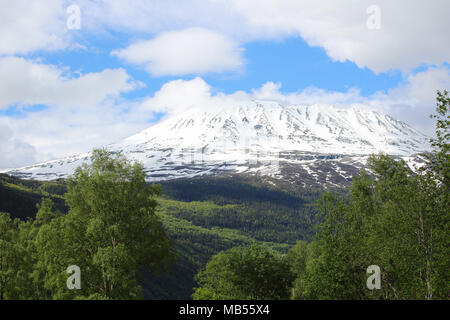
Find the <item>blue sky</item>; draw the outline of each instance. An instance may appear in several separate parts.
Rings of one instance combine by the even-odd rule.
[[[385,91],[396,86],[402,82],[402,72],[394,70],[377,74],[369,68],[360,68],[355,63],[348,61],[342,62],[334,61],[328,56],[323,48],[310,46],[300,36],[276,41],[254,41],[245,45],[243,58],[246,62],[246,66],[238,72],[230,72],[222,74],[211,72],[201,75],[203,79],[218,91],[230,94],[239,90],[249,91],[269,81],[282,83],[283,92],[296,92],[311,86],[331,91],[346,91],[351,87],[360,88],[362,96],[368,96],[378,91]],[[147,87],[127,93],[123,96],[130,99],[152,95],[160,89],[163,84],[176,79],[190,80],[196,75],[192,74],[181,76],[169,76],[153,77],[141,68],[125,63],[116,57],[111,55],[112,51],[125,45],[129,42],[126,35],[113,33],[106,39],[91,37],[83,41],[88,46],[92,46],[91,50],[58,51],[49,53],[44,51],[38,52],[25,56],[34,59],[40,59],[47,64],[70,68],[72,73],[80,72],[82,73],[99,72],[107,68],[124,68],[136,80],[142,81]]]
[[[422,1],[385,1],[347,0],[337,7],[335,1],[327,0],[320,2],[284,0],[240,1],[176,0],[164,1],[138,0],[127,4],[122,1],[94,1],[38,0],[31,3],[25,0],[18,0],[13,3],[0,1],[0,10],[12,19],[0,19],[0,124],[0,169],[15,167],[86,151],[92,148],[116,141],[145,128],[170,114],[181,112],[188,106],[218,94],[231,96],[242,90],[250,97],[276,100],[283,103],[329,103],[344,107],[356,104],[394,116],[431,135],[434,128],[427,116],[434,111],[435,90],[449,88],[450,80],[449,65],[450,48],[446,33],[450,28],[447,16],[448,1],[439,0],[429,6]]]

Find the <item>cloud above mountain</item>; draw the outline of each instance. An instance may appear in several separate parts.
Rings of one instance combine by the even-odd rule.
[[[82,28],[81,35],[67,29],[67,7],[73,3],[66,0],[7,1],[2,0],[0,14],[0,55],[23,54],[38,50],[54,50],[67,48],[88,35],[114,31],[129,33],[139,32],[142,40],[135,39],[134,44],[123,52],[123,57],[140,62],[155,75],[192,73],[197,72],[197,68],[182,67],[178,73],[169,67],[168,46],[176,43],[175,49],[184,49],[188,59],[206,59],[206,67],[199,68],[199,73],[213,71],[221,72],[237,69],[243,61],[239,57],[239,47],[253,41],[284,39],[290,37],[301,37],[312,46],[322,47],[334,61],[350,61],[362,68],[366,67],[376,72],[383,72],[395,69],[405,72],[422,65],[439,65],[447,61],[450,54],[450,43],[447,39],[450,23],[447,14],[450,4],[447,0],[424,1],[420,0],[342,0],[337,7],[335,0],[312,1],[304,0],[234,0],[230,1],[220,0],[173,0],[163,1],[137,0],[130,2],[114,0],[81,0],[76,3],[80,8]],[[230,54],[230,58],[220,57],[225,66],[211,60],[211,52],[202,49],[208,41],[213,41],[212,53],[225,49]],[[368,28],[367,22],[375,13],[366,9],[375,5],[379,10],[379,29]],[[148,50],[148,58],[138,57],[133,50],[137,45]],[[187,38],[179,43],[181,35]],[[181,60],[173,58],[175,64]],[[192,48],[185,44],[190,41]]]
[[[378,92],[368,97],[362,96],[357,88],[351,88],[344,92],[329,91],[312,87],[296,92],[283,92],[280,83],[267,82],[261,87],[248,91],[239,91],[229,94],[218,91],[201,78],[197,77],[190,80],[175,80],[167,82],[153,95],[142,100],[127,102],[122,100],[119,93],[114,100],[105,98],[102,102],[87,108],[77,108],[66,104],[53,106],[38,112],[32,112],[25,117],[20,116],[11,121],[10,117],[0,115],[0,125],[9,128],[4,134],[0,148],[9,151],[0,153],[0,168],[4,169],[12,164],[10,154],[21,154],[20,165],[33,164],[33,160],[42,161],[88,151],[94,147],[99,147],[117,141],[144,129],[149,126],[149,122],[156,114],[161,113],[168,117],[195,108],[209,110],[247,102],[251,100],[266,100],[275,101],[286,105],[293,104],[309,105],[319,103],[329,104],[345,107],[354,106],[383,112],[406,121],[409,124],[427,134],[432,135],[434,128],[433,121],[427,117],[434,112],[435,89],[450,87],[450,75],[447,68],[434,68],[408,77],[406,83],[385,93]],[[123,89],[128,87],[127,81],[122,81]],[[96,85],[94,84],[89,91],[95,91]],[[53,98],[58,101],[59,93]],[[85,99],[91,99],[87,93]],[[26,90],[26,81],[23,90]]]
[[[34,162],[62,156],[94,147],[98,147],[135,132],[136,128],[148,121],[152,117],[126,112],[130,105],[123,101],[121,95],[143,85],[133,80],[124,69],[107,69],[97,72],[76,75],[66,68],[43,64],[37,61],[16,57],[2,57],[0,61],[0,127],[2,127],[0,149],[0,168],[30,164]]]
[[[450,44],[447,40],[447,32],[450,28],[450,20],[446,17],[450,4],[447,0],[436,0],[429,2],[418,0],[342,0],[337,6],[335,0],[312,1],[306,0],[234,0],[230,1],[220,0],[201,1],[197,0],[185,0],[160,2],[139,0],[128,3],[121,1],[102,0],[98,1],[86,0],[81,1],[82,7],[89,8],[84,15],[86,26],[93,29],[131,30],[153,35],[176,30],[183,30],[196,27],[210,30],[235,42],[243,44],[254,41],[284,39],[290,37],[300,37],[307,41],[309,45],[321,47],[325,50],[329,57],[336,61],[350,61],[362,68],[366,67],[378,73],[396,69],[406,72],[423,64],[438,65],[448,61],[450,54]],[[379,28],[368,28],[368,21],[373,18],[374,12],[367,9],[376,6],[379,10]],[[203,51],[203,55],[207,57],[208,52]]]
[[[447,61],[450,56],[450,43],[446,41],[447,32],[450,28],[450,21],[447,17],[447,13],[450,8],[450,2],[443,0],[428,2],[418,0],[399,0],[395,1],[383,0],[348,0],[340,1],[338,6],[334,0],[314,1],[302,1],[282,0],[276,1],[264,0],[260,1],[244,0],[234,0],[235,10],[245,17],[248,25],[274,35],[282,37],[297,35],[302,37],[312,46],[318,46],[324,48],[329,57],[337,61],[352,61],[362,68],[366,67],[376,72],[384,72],[394,69],[408,71],[423,64],[440,64]],[[368,27],[368,19],[379,18],[379,28]]]
[[[152,76],[162,76],[173,75],[178,76],[192,74],[204,74],[212,72],[219,73],[239,70],[243,67],[244,63],[242,55],[243,49],[238,44],[224,36],[215,32],[200,28],[185,29],[185,30],[165,32],[152,39],[138,41],[124,49],[113,51],[113,54],[129,63],[143,66]]]
[[[66,19],[66,9],[64,5],[65,1],[55,0],[37,0],[33,1],[23,0],[16,0],[12,1],[4,0],[0,0],[0,55],[24,54],[38,50],[45,50],[52,51],[66,48],[70,42],[70,38],[65,27]]]
[[[0,156],[0,168],[4,169],[8,168],[12,168],[33,163],[37,161],[36,155],[37,151],[33,146],[25,142],[18,138],[14,138],[14,133],[7,123],[0,118],[0,149],[2,152]]]
[[[450,87],[450,71],[446,68],[431,68],[416,74],[408,76],[404,84],[385,92],[377,92],[367,97],[362,95],[358,88],[351,88],[343,92],[325,90],[320,88],[310,87],[297,92],[283,92],[281,83],[266,82],[261,88],[254,89],[249,92],[239,91],[229,94],[217,92],[201,78],[197,77],[191,80],[175,80],[167,83],[151,97],[143,101],[138,108],[144,112],[166,112],[168,116],[180,113],[190,108],[199,108],[207,110],[224,108],[228,105],[253,100],[266,100],[278,102],[286,105],[297,104],[301,105],[324,104],[330,104],[345,108],[355,106],[381,112],[403,120],[425,134],[432,136],[434,132],[434,121],[428,116],[435,112],[435,106],[436,90],[443,90]]]
[[[11,56],[0,58],[0,110],[8,107],[14,104],[20,105],[32,105],[39,104],[65,106],[75,106],[78,108],[84,108],[97,105],[109,97],[113,97],[134,89],[140,85],[138,82],[132,80],[124,69],[107,69],[97,72],[75,75],[66,74],[66,70],[57,67],[18,57]]]

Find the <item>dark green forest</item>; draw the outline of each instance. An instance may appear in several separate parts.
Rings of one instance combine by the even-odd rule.
[[[306,189],[290,185],[273,186],[251,176],[208,177],[175,180],[156,184],[146,183],[142,164],[129,162],[122,154],[112,154],[103,149],[93,151],[92,164],[80,166],[68,180],[48,182],[23,180],[0,174],[0,299],[293,299],[448,299],[450,294],[449,176],[450,99],[446,91],[437,93],[436,138],[432,140],[433,152],[422,155],[425,165],[412,171],[404,161],[382,154],[371,156],[367,168],[354,177],[350,189],[339,192]],[[67,287],[68,266],[77,265],[81,271],[81,287],[72,291]],[[368,266],[378,266],[380,273],[380,287],[372,290],[367,288]]]

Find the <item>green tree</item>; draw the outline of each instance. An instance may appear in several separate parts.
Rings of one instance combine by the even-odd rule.
[[[372,225],[373,230],[369,240],[372,250],[378,253],[378,259],[382,268],[385,286],[384,296],[399,299],[443,299],[448,297],[450,279],[447,270],[450,265],[449,250],[450,237],[448,233],[450,226],[448,214],[450,192],[448,187],[449,177],[449,123],[449,116],[450,99],[447,91],[437,92],[437,115],[431,117],[436,119],[436,138],[430,140],[434,151],[424,154],[425,165],[415,172],[411,171],[404,161],[395,161],[388,157],[372,157],[369,162],[376,176],[375,191],[377,200],[380,204],[379,217]]]
[[[304,272],[296,275],[302,282],[302,292],[297,294],[297,298],[315,299],[445,299],[448,294],[448,268],[449,264],[448,208],[442,206],[442,186],[428,174],[417,174],[411,171],[405,162],[385,155],[371,156],[368,163],[373,176],[369,177],[362,171],[360,176],[355,178],[351,188],[351,196],[342,199],[332,194],[325,194],[319,202],[319,210],[325,215],[316,237],[317,247]],[[368,291],[365,285],[367,267],[374,264],[381,268],[382,290]]]
[[[52,292],[52,297],[62,299],[90,297],[102,297],[108,299],[134,299],[142,297],[142,291],[139,285],[141,270],[148,270],[156,274],[161,268],[168,268],[173,259],[173,255],[170,249],[170,241],[155,213],[156,202],[155,197],[161,193],[158,186],[146,184],[145,173],[141,164],[129,162],[122,154],[113,154],[105,150],[94,150],[90,164],[85,164],[75,170],[74,174],[67,182],[66,202],[70,208],[67,215],[61,216],[50,214],[42,214],[39,218],[48,222],[40,227],[36,240],[39,270],[45,271],[44,288]],[[82,289],[70,291],[66,288],[67,270],[68,265],[77,265],[81,268]],[[43,204],[41,208],[48,208],[48,204]]]
[[[444,90],[443,92],[437,90],[437,101],[436,114],[429,117],[436,119],[436,126],[435,131],[436,137],[431,139],[430,142],[435,151],[425,154],[425,158],[427,159],[427,168],[429,168],[435,179],[441,182],[446,191],[444,194],[448,200],[450,176],[450,145],[449,141],[450,137],[450,99],[448,91]]]
[[[23,245],[23,242],[20,241],[20,229],[24,223],[17,219],[13,220],[10,217],[8,213],[0,213],[0,300],[9,299],[29,298],[25,293],[27,286],[28,274],[26,269],[30,266],[29,261],[29,253]]]
[[[312,261],[306,265],[305,272],[301,275],[302,287],[302,292],[297,292],[295,297],[303,299],[368,299],[368,293],[365,289],[365,271],[371,259],[367,251],[365,240],[368,231],[365,226],[373,212],[372,196],[369,179],[363,171],[361,176],[355,178],[350,191],[352,198],[342,198],[335,194],[325,193],[318,203],[319,210],[323,215],[323,222],[319,225],[314,249],[311,253]],[[361,207],[367,211],[360,212]]]
[[[226,251],[223,251],[213,256],[207,264],[205,269],[199,272],[196,277],[199,287],[195,289],[193,296],[194,300],[216,300],[239,299],[261,300],[268,299],[288,299],[290,294],[291,285],[293,279],[287,259],[279,254],[263,246],[253,245],[246,247],[236,247]]]
[[[54,211],[54,205],[53,201],[49,198],[42,198],[41,203],[36,205],[38,210],[36,214],[35,225],[37,227],[48,223],[53,219],[58,216],[62,216],[62,213]]]
[[[310,255],[311,253],[307,243],[304,241],[297,241],[296,245],[289,250],[287,256],[287,260],[290,266],[291,272],[295,279],[293,286],[293,299],[301,299],[301,293],[303,292],[302,279],[304,274],[306,270],[307,264],[310,259]]]
[[[450,281],[448,271],[450,264],[449,234],[450,226],[448,214],[449,202],[448,177],[449,173],[449,117],[448,113],[450,104],[447,91],[438,94],[436,138],[431,140],[434,151],[424,155],[425,165],[418,170],[412,171],[405,162],[383,154],[371,156],[368,161],[370,176],[363,169],[359,177],[355,177],[350,190],[350,196],[341,198],[334,194],[325,194],[319,202],[319,210],[323,215],[323,221],[316,236],[316,247],[304,271],[297,274],[303,282],[298,298],[331,299],[448,299]],[[378,265],[381,269],[382,285],[381,290],[370,291],[365,288],[365,269],[372,264]]]
[[[307,263],[309,256],[308,244],[304,241],[297,241],[296,245],[290,249],[287,255],[287,259],[289,263],[291,268],[291,272],[296,276],[301,275],[305,271]]]
[[[16,270],[15,269],[17,262],[14,245],[11,240],[12,240],[14,229],[13,222],[10,217],[8,213],[0,213],[0,300],[4,300],[7,296],[8,292],[13,284],[14,279]]]

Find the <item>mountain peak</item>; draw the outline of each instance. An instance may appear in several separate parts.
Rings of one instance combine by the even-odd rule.
[[[191,110],[172,118],[168,119],[125,140],[125,144],[133,143],[138,144],[149,142],[160,146],[164,145],[172,147],[200,147],[213,144],[218,141],[225,141],[232,145],[244,147],[247,140],[264,140],[266,148],[303,151],[307,152],[353,154],[370,154],[382,151],[390,154],[405,155],[421,152],[428,149],[428,138],[424,135],[402,122],[376,112],[357,108],[341,108],[323,104],[309,105],[284,105],[271,101],[267,102],[254,100],[244,105],[240,103],[216,109],[206,110]],[[121,141],[118,145],[124,145]]]
[[[285,105],[272,101],[251,100],[253,101],[239,101],[209,109],[193,108],[173,117],[168,118],[149,128],[121,141],[107,146],[113,151],[122,151],[129,159],[141,161],[147,170],[150,179],[167,178],[200,174],[211,174],[218,170],[234,170],[240,172],[251,171],[255,164],[264,160],[268,163],[295,162],[302,163],[311,157],[319,159],[321,155],[335,155],[339,158],[360,157],[381,152],[399,156],[407,156],[429,150],[428,138],[408,125],[389,116],[372,111],[353,107],[343,108],[324,104],[306,105]],[[88,156],[82,155],[36,165],[11,171],[12,174],[41,179],[53,179],[67,176],[72,173],[76,165],[88,160]],[[265,169],[274,167],[266,164]]]

